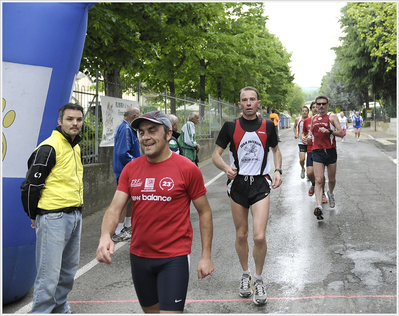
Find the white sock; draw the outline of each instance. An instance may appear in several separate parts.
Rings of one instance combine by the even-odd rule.
[[[115,234],[118,235],[119,235],[124,227],[123,223],[119,223],[115,231]]]
[[[254,277],[254,279],[255,281],[260,280],[258,281],[263,281],[262,276],[258,276],[255,272]]]
[[[125,217],[124,224],[125,227],[131,227],[131,217]]]
[[[250,270],[249,268],[247,271],[243,271],[242,274],[244,274],[251,275]]]

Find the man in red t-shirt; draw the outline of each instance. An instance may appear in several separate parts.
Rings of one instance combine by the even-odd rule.
[[[324,219],[322,209],[322,183],[324,180],[324,170],[327,165],[327,169],[329,184],[329,191],[327,192],[330,208],[335,207],[335,200],[333,192],[335,185],[336,166],[337,156],[335,137],[344,137],[343,132],[338,119],[337,115],[327,111],[329,103],[328,98],[324,96],[318,96],[315,100],[318,110],[318,114],[312,117],[311,127],[310,131],[313,136],[313,143],[312,154],[315,179],[315,193],[317,206],[314,211],[314,215],[320,220]]]
[[[315,183],[315,178],[313,168],[313,163],[312,152],[313,142],[312,137],[309,133],[311,125],[312,116],[317,115],[318,111],[317,106],[315,101],[312,101],[310,108],[312,112],[311,116],[305,119],[303,127],[302,135],[300,135],[303,143],[307,145],[307,151],[306,168],[307,176],[311,183],[311,187],[309,188],[308,195],[313,197],[314,193]],[[325,179],[322,182],[323,195],[322,196],[322,203],[327,203],[328,201],[324,191]]]
[[[161,111],[152,111],[132,121],[132,127],[138,130],[141,150],[144,155],[128,163],[121,173],[117,189],[110,206],[104,216],[99,245],[97,251],[97,260],[109,264],[115,247],[111,237],[117,225],[119,216],[128,199],[132,200],[133,207],[132,216],[132,235],[130,249],[130,256],[133,281],[140,304],[145,313],[183,313],[189,280],[189,258],[193,235],[190,219],[190,206],[191,200],[199,213],[200,230],[202,245],[202,255],[197,268],[199,280],[210,274],[214,268],[211,256],[211,246],[213,233],[212,214],[206,195],[206,190],[200,169],[188,159],[171,151],[169,147],[169,141],[172,135],[172,128],[169,118]]]

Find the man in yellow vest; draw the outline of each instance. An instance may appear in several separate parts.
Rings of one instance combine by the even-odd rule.
[[[67,300],[69,293],[72,289],[75,275],[78,269],[80,252],[80,243],[82,224],[83,190],[83,168],[79,143],[82,138],[78,135],[84,122],[83,107],[76,104],[68,103],[59,110],[58,125],[50,137],[45,140],[37,147],[28,160],[28,171],[25,179],[21,186],[21,197],[24,209],[31,219],[31,227],[36,230],[36,256],[37,276],[34,284],[33,303],[31,313],[47,314],[52,313],[66,314],[71,313],[70,306]]]

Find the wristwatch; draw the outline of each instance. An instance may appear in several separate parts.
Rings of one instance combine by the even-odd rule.
[[[329,133],[332,134],[333,132],[333,130],[332,129],[328,129]]]
[[[282,173],[282,169],[280,169],[276,168],[274,172],[278,171],[280,174],[281,176],[283,172]]]

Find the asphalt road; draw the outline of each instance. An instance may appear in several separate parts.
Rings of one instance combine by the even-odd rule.
[[[216,169],[210,160],[204,161],[200,165],[208,191],[207,195],[212,208],[214,221],[213,258],[215,269],[212,275],[201,281],[197,280],[196,269],[200,253],[198,218],[195,209],[191,210],[194,235],[191,259],[191,275],[185,312],[194,314],[209,313],[215,314],[222,313],[242,314],[257,313],[282,314],[347,314],[351,313],[374,314],[397,313],[397,276],[396,261],[397,239],[397,204],[396,137],[363,129],[361,142],[355,142],[353,132],[349,131],[345,143],[338,142],[338,160],[337,185],[335,191],[336,205],[333,210],[325,203],[323,207],[325,217],[324,221],[317,221],[313,213],[316,198],[306,195],[311,182],[300,178],[300,168],[298,160],[298,149],[291,129],[281,131],[280,147],[283,155],[283,185],[271,193],[270,218],[267,230],[268,251],[264,272],[268,295],[268,304],[260,307],[255,306],[251,299],[241,299],[238,295],[240,268],[234,245],[235,233],[225,188],[226,176]],[[99,264],[95,257],[104,209],[83,219],[83,226],[80,268],[76,277],[75,285],[69,296],[73,314],[119,314],[142,313],[131,280],[128,243],[119,243],[111,265]],[[19,301],[3,306],[3,313],[25,314],[31,310],[32,290]],[[254,243],[250,239],[250,253]],[[254,265],[251,259],[250,266],[254,272]]]

